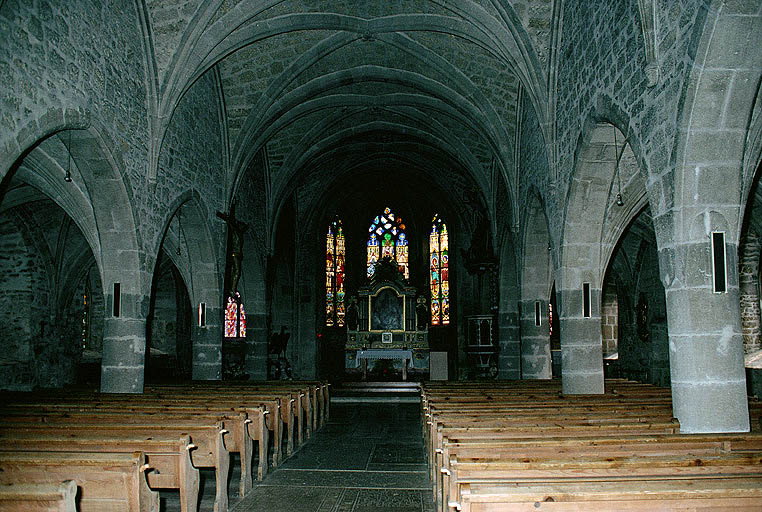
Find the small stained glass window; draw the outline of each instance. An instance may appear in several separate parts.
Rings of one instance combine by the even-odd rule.
[[[432,221],[432,228],[430,234],[430,280],[431,302],[431,326],[448,325],[450,321],[449,274],[449,239],[446,225],[439,216],[435,215]]]
[[[246,319],[245,310],[239,292],[236,292],[234,297],[228,296],[225,313],[224,338],[246,338]]]
[[[341,220],[336,219],[329,225],[326,237],[326,326],[335,326],[342,327],[345,323],[346,308],[345,299],[345,260],[346,252],[345,239]]]

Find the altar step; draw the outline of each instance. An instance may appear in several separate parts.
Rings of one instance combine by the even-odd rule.
[[[420,386],[418,382],[345,382],[331,387],[331,401],[348,403],[375,402],[406,403],[416,403],[420,401]]]

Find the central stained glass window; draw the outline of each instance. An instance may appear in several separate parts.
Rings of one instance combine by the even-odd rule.
[[[381,259],[387,257],[396,263],[399,270],[403,275],[405,279],[409,279],[409,246],[405,231],[405,225],[400,217],[387,207],[381,215],[376,216],[369,228],[369,235],[367,243],[367,277],[372,278],[375,274],[376,266]]]

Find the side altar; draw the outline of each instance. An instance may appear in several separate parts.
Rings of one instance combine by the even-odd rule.
[[[372,278],[367,284],[358,288],[357,295],[352,297],[346,313],[347,335],[345,346],[345,373],[362,373],[365,380],[369,369],[401,371],[404,381],[409,371],[428,372],[429,366],[428,322],[428,308],[424,296],[418,296],[416,289],[407,282],[394,263],[387,259],[382,259],[377,265]]]

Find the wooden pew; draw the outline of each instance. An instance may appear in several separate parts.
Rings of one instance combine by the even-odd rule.
[[[679,433],[679,425],[675,421],[660,423],[615,423],[602,425],[566,424],[562,422],[538,424],[531,428],[526,426],[494,425],[470,426],[439,424],[434,434],[432,443],[428,449],[431,482],[437,482],[437,474],[442,466],[443,444],[445,438],[456,438],[465,439],[471,437],[512,440],[523,439],[531,439],[541,435],[556,438],[574,438],[584,436],[610,437],[617,438],[623,436],[634,435],[673,434]],[[436,498],[437,490],[433,490]]]
[[[288,442],[286,450],[288,457],[292,454],[296,447],[294,439],[295,433],[298,438],[298,445],[303,444],[305,437],[309,437],[315,425],[319,423],[325,407],[323,399],[322,387],[313,385],[304,385],[298,382],[291,385],[268,385],[264,383],[254,383],[247,385],[233,385],[222,388],[213,384],[209,385],[194,384],[187,388],[183,386],[173,385],[158,386],[147,388],[147,393],[161,396],[174,393],[181,389],[185,395],[218,397],[225,394],[234,395],[242,400],[256,400],[263,397],[270,398],[277,397],[281,399],[282,407],[288,406],[293,407],[293,411],[282,411],[282,418],[285,428]]]
[[[562,396],[558,383],[497,383],[435,384],[422,386],[422,412],[424,431],[438,509],[445,510],[450,503],[453,509],[475,511],[532,510],[651,510],[655,508],[723,510],[728,503],[751,510],[762,509],[762,495],[755,487],[762,487],[762,438],[747,435],[725,436],[679,436],[679,423],[671,420],[671,396],[668,389],[628,382],[607,380],[605,395]],[[645,487],[652,489],[647,503],[639,490]],[[559,494],[551,492],[560,485],[565,486]],[[671,434],[650,435],[658,431]]]
[[[0,453],[0,484],[43,483],[57,483],[70,479],[75,480],[80,492],[78,503],[80,512],[159,512],[159,494],[148,487],[145,472],[149,467],[142,452],[129,454],[121,453],[67,453],[6,451]]]
[[[30,417],[28,422],[10,421],[0,421],[0,431],[12,433],[22,431],[41,436],[67,433],[82,436],[94,435],[98,432],[102,435],[130,439],[138,437],[157,436],[178,438],[183,435],[189,435],[195,448],[190,451],[191,461],[195,468],[213,468],[215,472],[216,494],[214,507],[216,512],[226,512],[228,508],[228,480],[230,461],[229,453],[225,446],[225,441],[229,434],[222,420],[212,424],[206,423],[208,419],[189,419],[183,420],[175,419],[172,423],[146,419],[140,424],[141,418],[116,415],[110,419],[104,416],[75,415],[75,417]]]
[[[437,488],[443,495],[437,497],[437,503],[459,501],[459,488],[463,483],[493,481],[524,481],[534,479],[545,481],[578,478],[635,478],[639,470],[649,475],[677,477],[679,471],[698,477],[706,470],[730,475],[736,473],[762,475],[762,436],[751,434],[685,436],[681,435],[636,436],[623,437],[537,438],[514,440],[473,439],[457,442],[445,439]],[[645,467],[632,469],[633,461]],[[723,471],[718,470],[718,465],[728,465]],[[679,470],[674,469],[683,466],[690,468]]]
[[[5,512],[77,512],[75,500],[77,489],[76,483],[70,479],[59,483],[17,484],[6,484],[0,485],[0,511]]]
[[[27,421],[37,416],[43,419],[82,417],[92,415],[104,421],[121,422],[134,420],[123,420],[127,416],[141,423],[150,422],[165,424],[171,424],[178,420],[204,421],[208,424],[224,420],[225,427],[231,434],[226,440],[226,450],[240,453],[242,475],[240,493],[242,497],[253,488],[251,463],[253,442],[257,441],[259,445],[259,458],[258,479],[262,480],[267,471],[268,435],[266,426],[269,412],[258,407],[229,407],[224,404],[213,406],[199,405],[195,407],[184,404],[168,405],[156,402],[136,400],[132,403],[120,400],[113,402],[100,402],[88,403],[81,401],[53,404],[42,403],[38,404],[31,403],[18,406],[8,406],[4,408],[8,420],[12,422],[16,418],[23,418]]]
[[[192,465],[190,451],[197,447],[191,443],[188,435],[176,436],[153,433],[148,436],[126,436],[118,431],[102,432],[61,431],[57,429],[48,429],[43,431],[27,430],[0,430],[0,451],[70,452],[75,453],[101,452],[108,453],[131,453],[142,451],[146,456],[146,462],[151,468],[146,472],[149,488],[154,489],[179,489],[181,509],[184,512],[197,512],[199,489],[199,471]]]
[[[758,512],[762,507],[762,482],[757,478],[713,478],[701,479],[699,487],[689,480],[598,481],[581,484],[573,482],[562,482],[550,484],[513,484],[473,483],[464,485],[461,494],[461,502],[454,508],[462,512],[504,512],[508,510],[520,512],[576,512],[613,511],[644,512],[663,511],[704,512]]]
[[[430,422],[430,428],[427,443],[427,453],[430,461],[435,460],[436,450],[441,448],[442,439],[448,429],[454,428],[479,429],[485,429],[491,433],[497,433],[502,432],[512,436],[523,435],[527,437],[535,437],[538,432],[544,432],[548,435],[556,435],[563,431],[567,435],[595,434],[604,431],[620,434],[677,433],[679,429],[679,423],[670,417],[657,417],[653,418],[643,417],[598,419],[593,418],[569,416],[554,418],[543,417],[525,418],[516,422],[510,422],[508,417],[484,418],[475,417],[469,418],[459,418],[455,417],[444,420],[434,417]]]

